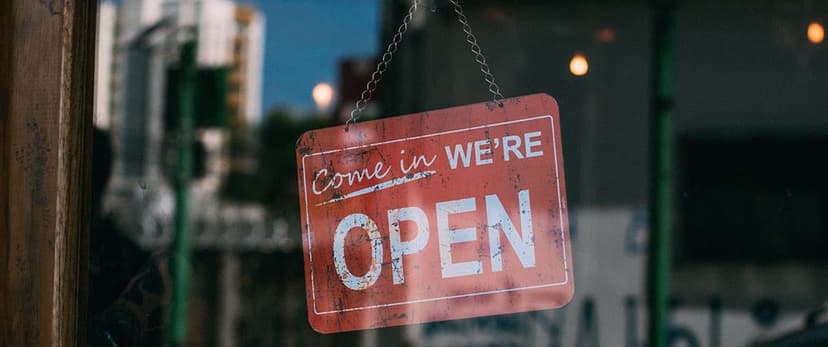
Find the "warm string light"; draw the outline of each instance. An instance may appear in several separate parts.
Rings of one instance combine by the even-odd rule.
[[[807,37],[810,42],[814,44],[819,44],[823,42],[825,34],[824,28],[822,24],[816,21],[813,21],[808,25],[807,30]]]
[[[586,57],[581,53],[576,53],[571,59],[569,65],[569,69],[572,74],[576,76],[583,76],[587,74],[589,70],[589,64]]]
[[[332,86],[329,84],[324,82],[320,82],[313,87],[312,94],[313,99],[317,106],[318,110],[326,110],[331,103],[333,99],[334,93]]]

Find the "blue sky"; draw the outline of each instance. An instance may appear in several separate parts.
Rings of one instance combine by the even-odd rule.
[[[264,12],[267,20],[262,98],[264,113],[278,105],[302,109],[310,109],[315,107],[310,93],[314,85],[322,80],[335,85],[337,77],[337,62],[343,56],[364,56],[376,54],[379,36],[379,0],[243,0],[239,2],[251,4]]]

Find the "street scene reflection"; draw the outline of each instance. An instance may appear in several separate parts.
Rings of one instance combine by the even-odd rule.
[[[828,148],[828,55],[824,41],[828,2],[779,0],[751,3],[732,1],[586,1],[312,0],[99,0],[98,10],[94,116],[95,123],[88,337],[93,346],[654,346],[818,346],[827,344],[828,256],[828,167],[823,154]],[[545,93],[556,101],[560,149],[538,135],[546,126],[481,127],[474,140],[439,135],[420,141],[411,138],[440,133],[409,121],[385,128],[369,121],[488,102],[495,111],[499,101]],[[313,312],[429,300],[437,292],[450,296],[552,282],[571,275],[575,282],[571,302],[561,308],[535,309],[537,303],[567,301],[563,294],[529,293],[511,301],[507,296],[483,296],[469,305],[438,304],[460,312],[485,312],[462,318],[420,310],[390,324],[377,312],[343,316],[350,331],[324,334],[312,328]],[[485,160],[508,160],[522,169],[548,173],[543,191],[520,187],[518,175]],[[402,144],[336,156],[319,148],[395,136]],[[420,190],[447,170],[485,168]],[[434,282],[473,270],[451,266],[477,261],[481,270],[456,281]],[[555,266],[561,268],[529,280],[520,271]],[[309,246],[325,250],[313,259],[326,266],[308,270]],[[456,129],[474,129],[474,117],[445,122]],[[502,211],[498,230],[490,232],[486,213]],[[566,178],[560,208],[552,203],[564,170]],[[496,183],[516,183],[511,191],[481,193]],[[338,130],[311,140],[306,131],[338,126]],[[549,212],[527,223],[520,208]],[[351,205],[370,210],[362,218],[344,210]],[[351,218],[348,230],[336,231],[345,218]],[[490,251],[495,235],[502,253]],[[528,232],[527,225],[555,226]],[[440,252],[447,243],[455,260]],[[570,244],[570,259],[558,260]]]

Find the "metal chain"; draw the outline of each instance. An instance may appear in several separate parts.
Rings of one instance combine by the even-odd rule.
[[[371,75],[371,79],[367,84],[365,89],[361,94],[360,100],[357,101],[354,108],[351,112],[349,118],[346,122],[345,129],[347,131],[350,124],[355,122],[359,118],[360,114],[365,108],[368,102],[372,97],[377,88],[378,84],[381,79],[383,74],[387,69],[404,35],[408,28],[408,26],[416,11],[418,6],[419,0],[413,0],[412,4],[403,20],[402,24],[398,28],[396,32],[377,66],[375,72]]]
[[[475,61],[480,65],[480,70],[483,74],[484,80],[489,86],[488,90],[493,94],[493,101],[502,107],[504,98],[500,91],[499,85],[498,87],[488,65],[485,57],[480,47],[469,23],[458,0],[448,0],[454,6],[454,11],[458,16],[458,21],[462,24],[463,30],[466,35],[466,41],[470,44],[471,52],[474,56]]]
[[[356,122],[372,97],[377,88],[382,76],[387,69],[404,36],[409,24],[418,8],[419,0],[413,0],[412,4],[397,31],[380,60],[375,71],[371,76],[371,80],[367,84],[359,99],[350,113],[350,116],[345,125],[345,131],[347,131],[350,125]],[[489,85],[488,90],[492,93],[494,102],[502,107],[504,98],[491,72],[481,48],[478,44],[477,40],[458,0],[448,0],[452,5],[465,34],[475,60],[479,65],[485,81]]]

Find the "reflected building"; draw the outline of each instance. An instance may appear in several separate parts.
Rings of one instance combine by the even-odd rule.
[[[230,64],[228,103],[232,119],[237,122],[242,122],[248,126],[255,126],[260,122],[262,115],[261,100],[265,26],[265,17],[253,7],[238,4],[235,9],[233,18],[235,27],[232,43],[232,58]]]
[[[197,306],[190,313],[194,316],[216,316],[212,326],[195,326],[199,338],[190,339],[196,343],[214,337],[225,345],[234,339],[238,301],[239,251],[268,251],[295,247],[288,236],[287,223],[269,216],[263,206],[252,203],[238,203],[224,200],[220,192],[225,179],[234,167],[231,158],[256,155],[248,152],[234,157],[231,145],[233,140],[247,136],[261,117],[261,80],[263,65],[264,15],[253,8],[228,0],[123,0],[119,6],[110,1],[102,3],[99,14],[98,75],[96,87],[96,125],[111,131],[115,156],[113,175],[104,202],[105,209],[114,216],[115,223],[144,248],[152,250],[167,249],[173,238],[175,156],[179,103],[178,92],[179,50],[184,26],[193,25],[197,50],[196,55],[194,167],[191,194],[191,237],[196,257],[204,251],[220,251],[221,256],[214,259],[221,265],[203,274],[197,265],[194,276],[194,288],[219,281],[217,275],[221,273],[222,298],[206,297],[199,290],[195,300],[218,300],[216,305]]]
[[[172,233],[175,132],[178,115],[177,74],[181,27],[192,17],[197,47],[195,175],[191,192],[194,205],[192,220],[198,227],[195,243],[198,247],[221,248],[236,243],[233,247],[277,247],[271,233],[283,224],[268,219],[261,206],[240,206],[222,201],[219,193],[223,180],[231,170],[230,144],[234,137],[248,134],[235,129],[256,126],[261,115],[261,83],[264,37],[264,16],[254,8],[228,0],[124,0],[120,5],[108,0],[99,7],[98,78],[96,82],[96,126],[111,131],[116,155],[113,175],[105,201],[106,209],[119,216],[118,220],[146,247],[163,247],[171,241]]]
[[[344,123],[350,118],[350,114],[355,107],[355,103],[361,99],[362,95],[374,72],[378,62],[377,58],[370,56],[363,57],[348,57],[341,59],[338,63],[338,89],[339,94],[334,112],[334,115],[339,122]],[[367,120],[379,117],[379,108],[378,106],[382,99],[381,91],[375,91],[371,98],[366,104],[364,109],[360,116],[362,120]]]

